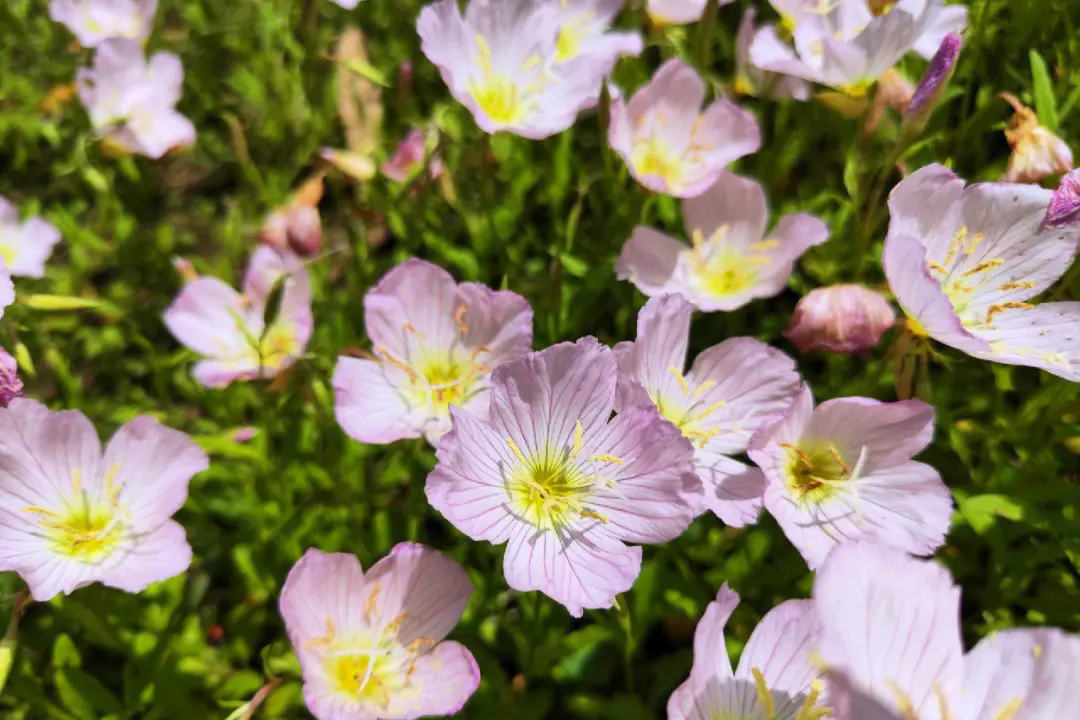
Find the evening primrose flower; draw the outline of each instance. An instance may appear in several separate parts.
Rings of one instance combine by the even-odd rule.
[[[884,270],[893,293],[908,317],[908,326],[915,335],[928,336],[978,358],[1004,363],[1037,367],[1073,381],[1080,381],[1080,302],[1031,303],[1032,299],[1051,286],[1068,269],[1080,246],[1080,225],[1065,220],[1056,226],[1044,223],[1055,193],[1033,185],[986,183],[969,185],[941,165],[931,165],[908,176],[893,189],[889,199],[891,221],[883,255]]]
[[[815,289],[799,300],[784,335],[803,353],[816,349],[845,353],[864,352],[876,346],[882,335],[896,323],[896,314],[883,295],[858,285],[844,284]]]
[[[548,0],[560,10],[560,27],[557,38],[555,60],[557,64],[566,63],[583,58],[592,57],[603,61],[606,67],[605,75],[609,75],[615,62],[619,57],[639,55],[643,48],[643,39],[638,32],[610,32],[612,23],[625,4],[627,0]]]
[[[813,603],[808,600],[789,600],[769,610],[753,631],[733,672],[723,636],[725,626],[740,597],[724,584],[698,624],[694,637],[694,660],[690,676],[670,697],[667,708],[669,720],[702,720],[763,718],[769,720],[817,720],[829,716],[818,702],[824,685],[819,678],[821,671],[815,659],[820,630]]]
[[[503,565],[508,586],[519,591],[539,590],[565,606],[572,615],[581,616],[584,608],[608,608],[614,604],[616,595],[629,589],[641,570],[641,549],[625,543],[663,543],[680,535],[700,511],[703,489],[693,470],[693,448],[677,429],[651,408],[634,408],[609,419],[614,405],[617,369],[613,352],[590,337],[571,343],[563,343],[501,365],[491,376],[490,419],[484,422],[466,410],[451,408],[452,427],[437,447],[438,464],[428,477],[426,491],[432,506],[469,538],[507,545]]]
[[[193,123],[174,109],[182,93],[183,69],[178,57],[170,53],[157,52],[147,61],[138,42],[131,40],[109,40],[100,45],[94,53],[92,68],[79,68],[76,82],[79,98],[86,107],[95,130],[107,141],[124,150],[158,159],[171,149],[191,145],[196,140]]]
[[[682,202],[682,212],[686,232],[692,241],[692,247],[651,228],[638,226],[625,244],[616,262],[616,271],[619,279],[630,279],[645,295],[679,294],[702,311],[733,310],[759,298],[771,297],[783,291],[799,257],[809,248],[824,243],[829,232],[823,221],[806,214],[784,215],[766,237],[767,212],[764,191],[756,181],[723,171],[715,184],[702,194]]]
[[[1065,173],[1073,168],[1073,154],[1067,143],[1041,124],[1034,111],[1024,105],[1014,96],[1009,93],[999,93],[1001,97],[1011,104],[1015,112],[1005,131],[1007,141],[1012,149],[1007,171],[1001,178],[1001,182],[1038,183],[1043,177]]]
[[[459,711],[477,687],[481,675],[469,650],[456,642],[442,640],[458,622],[473,588],[461,566],[445,555],[418,543],[400,543],[365,573],[355,555],[310,550],[291,568],[280,595],[280,611],[290,640],[300,660],[304,683],[303,692],[308,709],[318,720],[372,720],[376,718],[413,719],[421,716],[449,716]]]
[[[95,47],[109,39],[128,39],[142,42],[149,36],[157,6],[157,0],[50,0],[49,15],[52,20],[64,24],[75,36],[83,47]]]
[[[295,256],[289,253],[280,253],[262,244],[253,254],[245,276],[242,295],[217,278],[198,277],[188,282],[164,314],[164,322],[175,338],[204,358],[194,366],[193,377],[206,387],[223,387],[238,379],[271,378],[292,365],[302,354],[312,332],[311,289],[307,270]],[[278,279],[282,279],[283,288],[274,320],[266,326],[267,305]]]
[[[13,276],[40,277],[44,276],[44,264],[61,238],[60,232],[50,223],[40,217],[34,216],[20,223],[18,209],[4,197],[0,195],[0,259],[4,268],[8,274]]]
[[[514,3],[501,0],[471,0],[463,16],[456,0],[440,0],[422,9],[417,24],[422,51],[439,70],[452,95],[471,111],[479,127],[487,133],[506,131],[528,138],[539,139],[558,134],[572,125],[580,111],[596,104],[605,75],[609,74],[616,58],[606,45],[614,39],[572,20],[559,0],[523,0]],[[559,61],[559,44],[564,32],[574,33],[573,40],[562,39],[564,61]],[[599,52],[586,51],[585,42],[603,41]],[[598,4],[574,0],[573,8],[602,7]],[[588,31],[579,37],[582,27]]]
[[[621,411],[634,407],[656,407],[694,446],[694,467],[705,487],[705,505],[728,525],[741,526],[754,522],[761,508],[764,479],[760,471],[735,460],[731,456],[746,451],[751,435],[788,408],[799,392],[800,378],[791,359],[778,350],[750,337],[731,338],[702,352],[684,375],[692,307],[678,295],[668,295],[649,300],[638,316],[637,340],[616,345],[615,354],[620,372],[616,407]]]
[[[947,32],[960,30],[966,22],[966,11],[958,8],[945,8],[940,0],[901,0],[883,14],[875,16],[864,0],[772,0],[792,26],[793,47],[782,41],[775,26],[767,26],[758,31],[750,48],[751,61],[760,69],[789,75],[834,88],[854,97],[865,96],[870,86],[911,50],[928,57],[932,56]]]
[[[813,598],[820,624],[819,660],[828,668],[826,695],[837,720],[1052,720],[1072,716],[1080,705],[1080,686],[1075,682],[1080,663],[1080,638],[1053,628],[1010,629],[992,633],[964,655],[960,627],[960,589],[951,579],[947,570],[933,562],[912,558],[897,549],[866,543],[855,543],[836,548],[815,578]]]
[[[608,143],[624,160],[632,175],[645,187],[655,192],[683,198],[696,197],[712,186],[731,162],[758,149],[760,145],[760,131],[754,116],[726,98],[719,98],[702,111],[705,94],[705,83],[697,72],[678,58],[672,58],[661,66],[647,85],[638,90],[627,104],[621,97],[612,101]]]
[[[491,371],[501,363],[530,352],[532,343],[532,309],[524,298],[510,291],[495,291],[476,283],[456,283],[444,269],[413,257],[389,271],[364,299],[365,327],[373,345],[371,354],[362,358],[340,357],[333,377],[336,416],[341,427],[354,439],[368,443],[384,443],[424,435],[433,446],[450,427],[449,406],[459,406],[486,420]]]
[[[208,467],[207,456],[187,434],[163,426],[153,417],[142,415],[120,427],[103,452],[95,430],[86,416],[77,411],[54,412],[32,400],[16,397],[6,409],[0,409],[0,570],[16,571],[26,582],[34,599],[43,601],[97,581],[133,593],[187,570],[192,556],[183,528],[170,518],[184,503],[190,478]]]
[[[805,388],[781,420],[757,433],[751,440],[748,455],[765,474],[764,504],[812,569],[817,569],[834,546],[866,537],[917,554],[932,554],[945,540],[952,509],[951,495],[934,468],[910,459],[928,445],[933,435],[934,407],[917,400],[887,403],[855,396],[827,401],[815,409],[809,388]]]
[[[792,76],[764,71],[753,65],[750,56],[750,47],[757,32],[755,7],[749,7],[744,11],[735,39],[735,58],[736,64],[735,89],[737,93],[773,99],[792,98],[799,100],[807,100],[810,96],[810,87],[806,81]]]

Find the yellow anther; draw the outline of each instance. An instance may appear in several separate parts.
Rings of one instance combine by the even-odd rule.
[[[669,366],[667,369],[676,379],[684,395],[689,396],[691,395],[691,391],[687,382],[681,371],[674,366]]]
[[[820,720],[831,716],[831,709],[817,706],[818,700],[824,689],[824,686],[821,680],[815,679],[811,684],[809,693],[808,693],[796,714],[793,720]]]
[[[579,511],[580,516],[583,518],[596,520],[604,524],[609,524],[609,519],[600,512],[585,508],[584,508]]]
[[[508,446],[520,463],[527,464],[527,460],[518,446],[512,438],[507,438],[506,442]]]
[[[406,322],[403,326],[403,329],[407,332],[414,334],[420,338],[424,337],[423,333],[422,333],[410,323]]]
[[[943,274],[947,273],[947,270],[944,266],[932,261],[927,261],[927,267],[931,270]]]
[[[1021,699],[1018,697],[1014,697],[1004,706],[1002,708],[994,718],[994,720],[1014,720],[1021,705]]]
[[[943,266],[947,267],[951,265],[957,254],[963,246],[967,235],[968,231],[966,226],[962,226],[955,233],[950,243],[945,257],[942,263]]]
[[[894,681],[890,680],[888,683],[890,689],[893,693],[898,709],[903,720],[918,720],[917,713],[911,700],[906,694]]]
[[[1036,658],[1040,657],[1043,651],[1043,646],[1040,644],[1035,644],[1032,648],[1032,653]]]
[[[969,276],[981,273],[989,269],[1000,266],[1005,262],[1003,258],[994,258],[980,263],[962,274],[961,277],[969,277]]]
[[[109,503],[114,506],[118,504],[119,497],[122,487],[116,484],[116,477],[120,469],[121,465],[117,463],[109,467],[106,473],[104,481],[104,487]]]
[[[727,406],[728,404],[724,401],[718,401],[706,407],[700,414],[700,418],[705,418],[709,416],[714,412]]]
[[[766,238],[750,245],[750,250],[757,251],[773,249],[779,247],[781,244],[780,240],[776,238]]]
[[[310,649],[313,647],[324,645],[329,645],[333,643],[336,637],[336,629],[332,618],[328,616],[326,620],[326,625],[327,631],[325,636],[316,637],[309,640],[304,644],[304,649]]]
[[[527,72],[541,65],[543,59],[538,55],[532,55],[523,63],[522,68],[522,72]]]
[[[779,446],[795,454],[799,458],[802,463],[808,467],[813,467],[813,463],[810,457],[806,453],[796,446],[788,443],[778,443]]]
[[[468,328],[463,319],[465,314],[467,311],[467,306],[463,304],[456,309],[454,317],[455,322],[460,333],[465,334],[468,332]]]
[[[491,64],[491,51],[485,37],[478,32],[475,36],[475,42],[480,58],[480,66],[490,68]]]
[[[691,234],[691,238],[694,249],[700,254],[704,249],[705,239],[703,233],[700,229],[694,229]]]
[[[369,619],[376,609],[378,593],[382,584],[377,582],[374,585],[367,599],[365,607],[365,614]]]
[[[841,467],[846,475],[850,472],[849,468],[842,456],[834,445],[830,443],[827,445],[827,449]]]
[[[422,637],[413,641],[405,650],[411,654],[416,655],[426,649],[429,649],[433,647],[437,644],[433,639]]]
[[[595,462],[602,462],[609,463],[621,466],[625,463],[621,458],[608,454],[595,454],[591,459]]]
[[[417,372],[408,364],[398,359],[384,347],[380,345],[375,345],[374,350],[379,359],[387,364],[400,370],[408,376],[411,382],[416,382],[419,378]]]
[[[969,243],[965,245],[964,250],[965,254],[969,255],[973,254],[975,250],[984,238],[984,234],[980,232],[974,235]]]
[[[765,718],[775,718],[775,709],[772,694],[767,687],[762,673],[760,669],[755,667],[752,670],[757,696],[764,709]]]
[[[716,385],[716,382],[711,380],[706,380],[699,385],[693,393],[693,397],[695,400],[699,398],[706,391]]]
[[[988,326],[995,315],[1010,309],[1029,309],[1035,306],[1031,304],[1022,302],[1005,302],[990,306],[987,311],[985,321]]]
[[[583,448],[584,443],[583,432],[583,426],[580,420],[576,421],[573,439],[572,453],[572,457],[577,458],[580,454]]]
[[[1011,282],[1001,285],[997,289],[1001,291],[1009,291],[1019,289],[1028,289],[1036,287],[1036,283],[1029,281],[1019,281],[1017,282]]]
[[[395,634],[399,631],[401,626],[408,617],[408,613],[403,612],[391,620],[385,628],[385,632],[389,634]]]

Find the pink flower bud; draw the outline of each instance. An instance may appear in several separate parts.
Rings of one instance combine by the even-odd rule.
[[[299,257],[310,257],[318,253],[321,247],[322,233],[321,217],[316,207],[305,205],[294,205],[289,212],[288,239],[289,246]]]
[[[816,348],[834,352],[851,353],[864,352],[875,346],[883,333],[895,324],[896,314],[882,294],[857,285],[848,284],[815,289],[800,299],[785,334],[803,354]]]
[[[23,396],[23,384],[17,374],[17,361],[5,350],[0,347],[0,407],[6,407],[14,398]]]
[[[1080,216],[1080,170],[1073,170],[1065,175],[1062,179],[1057,190],[1052,195],[1044,222],[1044,225],[1052,227],[1074,223]]]
[[[278,251],[284,251],[288,246],[288,231],[289,227],[288,216],[288,208],[281,208],[270,214],[265,221],[260,233],[260,242]]]
[[[949,33],[944,37],[939,48],[931,60],[930,64],[915,90],[906,110],[913,122],[920,126],[925,123],[944,91],[954,68],[962,43],[962,38],[957,33]]]

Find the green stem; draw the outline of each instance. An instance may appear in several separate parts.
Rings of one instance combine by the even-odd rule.
[[[17,645],[18,624],[22,611],[29,601],[29,590],[24,587],[19,593],[16,598],[11,618],[6,632],[0,643],[0,693],[1,695],[14,662],[14,656]]]
[[[636,651],[636,641],[633,630],[632,616],[628,600],[624,595],[617,596],[618,617],[619,623],[625,633],[624,656],[624,670],[627,692],[633,694],[634,688],[633,658]]]
[[[712,41],[718,13],[718,0],[707,0],[704,14],[698,25],[697,42],[697,55],[702,71],[707,70],[711,64]]]

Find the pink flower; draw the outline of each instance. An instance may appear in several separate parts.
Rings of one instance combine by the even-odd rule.
[[[692,23],[701,19],[709,2],[714,1],[719,5],[729,4],[734,0],[647,0],[646,7],[650,20],[655,24],[661,26],[676,25]]]
[[[960,6],[944,7],[941,0],[900,0],[886,13],[875,16],[865,0],[848,0],[823,6],[816,0],[771,0],[793,27],[793,47],[782,41],[775,26],[767,26],[758,31],[750,48],[751,62],[760,69],[784,74],[835,88],[854,96],[863,96],[875,81],[911,50],[929,58],[935,53],[947,32],[959,32],[966,23],[966,8]]]
[[[622,156],[633,176],[649,190],[676,197],[688,198],[700,195],[716,182],[728,164],[760,148],[760,132],[754,116],[726,98],[719,98],[702,111],[706,91],[704,82],[695,70],[677,58],[671,58],[660,67],[650,82],[635,93],[628,103],[620,97],[613,100],[608,135],[609,146]]]
[[[765,615],[752,633],[740,657],[737,669],[733,672],[724,639],[724,629],[728,618],[739,602],[739,596],[724,584],[698,624],[694,637],[694,659],[691,675],[670,697],[667,710],[669,720],[716,720],[720,718],[756,718],[802,720],[821,717],[818,700],[822,687],[821,672],[815,658],[820,631],[813,603],[808,600],[790,600],[780,604]]]
[[[280,609],[291,642],[301,662],[304,698],[311,713],[320,720],[373,720],[380,717],[408,720],[425,716],[451,715],[459,711],[477,687],[481,675],[469,650],[456,642],[443,640],[458,622],[473,588],[460,565],[436,550],[414,543],[400,543],[365,573],[355,556],[309,549],[289,573],[281,593]]]
[[[139,42],[132,40],[111,40],[103,43],[95,50],[92,68],[80,68],[76,80],[79,98],[86,107],[94,127],[102,137],[123,149],[153,158],[159,158],[172,148],[188,146],[195,142],[195,128],[188,119],[174,109],[182,92],[183,70],[179,58],[170,53],[158,52],[146,62]]]
[[[268,216],[260,232],[260,241],[268,245],[278,252],[292,252],[301,257],[311,257],[317,254],[321,246],[322,238],[322,222],[317,206],[300,203],[289,203],[277,209]]]
[[[425,133],[417,128],[413,128],[401,142],[390,159],[381,165],[380,170],[385,176],[398,183],[404,183],[421,169],[427,154]],[[438,157],[433,157],[428,164],[428,172],[430,178],[437,178],[442,172],[442,164]]]
[[[735,89],[737,93],[773,99],[793,98],[799,100],[807,100],[810,96],[810,88],[807,82],[799,78],[763,71],[753,65],[750,55],[750,48],[757,30],[756,25],[756,7],[748,7],[744,12],[735,39],[736,70]]]
[[[53,412],[35,401],[16,397],[6,409],[0,409],[0,570],[15,570],[27,583],[34,599],[43,601],[97,581],[133,593],[187,570],[192,556],[182,527],[170,518],[184,503],[190,478],[208,467],[207,456],[186,434],[163,426],[150,416],[140,416],[119,428],[103,452],[94,428],[86,416],[77,411]]]
[[[35,216],[20,223],[18,209],[4,197],[0,195],[0,258],[3,266],[9,274],[15,276],[40,277],[44,276],[44,267],[55,246],[62,239],[59,231],[51,224],[42,218]]]
[[[390,270],[368,294],[364,300],[365,326],[373,345],[373,356],[365,358],[340,357],[334,374],[335,410],[339,424],[354,439],[368,443],[388,443],[400,439],[424,436],[434,445],[450,427],[449,406],[459,406],[486,420],[491,371],[501,363],[528,353],[532,344],[532,311],[526,299],[510,291],[495,291],[475,283],[456,283],[444,269],[415,257]]]
[[[1037,367],[1075,382],[1080,379],[1080,302],[1051,302],[1034,305],[1028,302],[1051,286],[1069,268],[1080,243],[1080,226],[1068,223],[1053,227],[1043,224],[1054,193],[1032,185],[981,183],[965,187],[965,182],[940,165],[931,165],[908,176],[893,189],[889,201],[891,220],[882,260],[892,292],[909,318],[908,324],[915,333],[930,337],[976,357],[997,362]]]
[[[835,549],[816,577],[813,600],[820,620],[820,660],[830,669],[826,692],[836,720],[1001,720],[1007,719],[1048,720],[1071,716],[1080,705],[1080,687],[1074,679],[1080,663],[1080,638],[1052,628],[1002,630],[983,639],[966,655],[963,651],[960,624],[960,591],[944,568],[930,561],[914,559],[895,549],[867,543],[852,543]]]
[[[217,278],[199,277],[187,283],[165,313],[164,321],[171,333],[182,343],[203,357],[193,370],[194,379],[208,387],[223,387],[238,379],[271,378],[292,365],[303,353],[312,332],[311,289],[307,270],[294,255],[278,253],[267,246],[260,246],[253,254],[245,276],[242,295]],[[282,277],[283,285],[280,302],[272,323],[266,326],[267,303],[277,282]]]
[[[649,300],[639,314],[637,341],[621,343],[614,348],[620,372],[616,407],[621,411],[634,407],[655,407],[694,445],[694,467],[705,486],[705,505],[728,525],[741,526],[755,522],[761,507],[765,481],[761,473],[730,457],[746,451],[751,435],[785,411],[798,395],[800,379],[791,358],[752,337],[731,338],[702,352],[684,376],[692,308],[681,296],[669,295]]]
[[[466,410],[451,409],[452,427],[437,448],[438,465],[428,477],[426,491],[430,503],[457,528],[472,539],[507,545],[503,567],[508,585],[518,591],[539,590],[565,606],[572,615],[580,616],[585,608],[611,608],[617,594],[629,590],[640,571],[642,549],[625,543],[660,543],[672,540],[685,530],[701,508],[701,484],[693,472],[693,449],[688,441],[653,409],[635,408],[610,419],[616,390],[616,361],[611,350],[589,337],[573,343],[563,343],[501,365],[492,375],[489,421],[482,421]]]
[[[6,408],[12,400],[23,395],[23,384],[18,375],[18,365],[15,359],[4,349],[0,347],[0,407]]]
[[[767,218],[764,191],[755,180],[724,172],[710,189],[698,197],[683,201],[682,210],[686,233],[692,240],[692,247],[653,229],[639,226],[624,246],[616,264],[618,278],[631,280],[645,295],[679,294],[702,311],[733,310],[757,298],[771,297],[783,291],[799,257],[809,248],[825,242],[828,231],[823,221],[806,214],[788,215],[782,217],[769,236],[765,236]]]
[[[641,38],[604,32],[618,9],[611,0],[525,0],[510,3],[499,0],[471,0],[463,16],[455,0],[439,0],[421,10],[417,25],[424,54],[437,66],[452,95],[470,110],[480,128],[490,134],[503,131],[538,140],[561,132],[572,125],[580,111],[597,104],[604,78],[610,74],[618,55],[640,52]]]
[[[896,314],[883,295],[858,285],[845,284],[815,289],[799,300],[784,335],[803,353],[816,349],[845,353],[862,353],[876,346],[882,335],[896,323]]]
[[[866,537],[916,554],[930,554],[943,544],[952,512],[951,496],[936,470],[911,458],[931,443],[935,408],[917,400],[883,403],[868,398],[852,397],[830,400],[815,409],[809,388],[805,388],[781,421],[757,433],[750,442],[749,456],[765,474],[764,504],[813,570],[818,568],[834,546]]]
[[[50,0],[49,15],[52,20],[64,24],[75,36],[83,47],[95,47],[110,39],[129,39],[142,42],[149,36],[157,6],[157,0]]]

